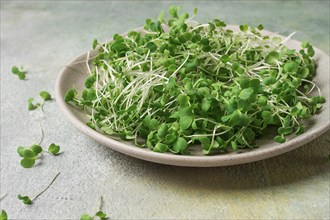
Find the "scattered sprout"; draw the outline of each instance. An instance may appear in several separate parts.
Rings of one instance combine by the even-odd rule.
[[[52,100],[52,98],[49,92],[45,91],[40,91],[39,94],[41,98],[45,101]]]
[[[29,98],[28,101],[28,110],[34,110],[40,106],[42,105],[39,103],[34,104],[33,101],[34,103],[34,98]]]
[[[60,146],[53,143],[51,144],[50,145],[48,149],[48,152],[54,155],[58,155],[58,154],[60,150]]]
[[[39,154],[40,154],[44,151],[54,155],[58,155],[61,148],[53,143],[49,146],[48,151],[44,150],[40,145],[36,144],[31,145],[29,148],[26,148],[22,146],[20,146],[17,148],[17,152],[20,157],[22,157],[22,159],[20,163],[22,167],[26,168],[30,168],[34,166]]]
[[[43,194],[46,190],[47,191],[54,182],[56,179],[60,174],[60,173],[61,172],[57,173],[50,183],[49,183],[45,189],[44,189],[31,199],[29,196],[23,196],[20,194],[18,195],[18,199],[22,201],[24,204],[29,205],[33,204],[33,201]]]
[[[23,69],[23,68],[22,66],[20,70],[17,66],[13,66],[12,69],[12,73],[18,76],[20,80],[24,80],[25,78],[26,73]]]

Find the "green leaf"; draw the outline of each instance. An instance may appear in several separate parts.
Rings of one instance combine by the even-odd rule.
[[[280,143],[284,143],[286,141],[284,137],[279,135],[279,136],[274,137],[274,141]]]
[[[93,220],[93,216],[92,218],[91,216],[87,214],[83,214],[82,216],[81,214],[80,220]]]
[[[92,48],[95,49],[99,43],[98,43],[97,39],[94,39],[93,41]]]
[[[290,61],[289,61],[285,63],[283,67],[283,68],[285,71],[286,72],[297,72],[298,68],[299,67],[297,63]]]
[[[204,112],[206,112],[210,109],[211,103],[207,98],[204,98],[202,101],[201,105],[203,113]]]
[[[315,54],[315,52],[312,46],[310,44],[307,49],[307,53],[309,57],[313,57]]]
[[[190,100],[189,96],[182,94],[180,94],[177,99],[180,104],[180,106],[184,108],[185,107],[189,106],[189,98]]]
[[[275,51],[271,51],[265,58],[265,62],[269,64],[274,64],[277,60],[278,62],[279,57],[279,53]]]
[[[179,8],[173,5],[169,7],[168,11],[171,17],[176,18],[178,18],[178,10]]]
[[[246,24],[244,25],[240,25],[239,27],[241,31],[246,32],[248,29],[248,25]]]
[[[94,76],[90,76],[86,78],[84,82],[86,88],[88,88],[88,89],[92,87],[94,84],[96,80]]]
[[[54,155],[58,155],[58,154],[60,150],[60,146],[57,145],[53,143],[51,144],[50,145],[48,149],[48,152]]]
[[[14,74],[18,74],[20,72],[17,66],[13,66],[12,69],[12,73]]]
[[[42,147],[36,144],[35,144],[31,146],[30,145],[30,149],[34,152],[36,156],[43,151]]]
[[[257,27],[258,30],[263,30],[264,28],[262,24],[259,24]]]
[[[147,47],[150,51],[151,52],[155,52],[157,49],[157,45],[156,44],[152,42],[148,42],[146,45],[146,49]]]
[[[161,143],[157,143],[153,149],[153,151],[161,153],[166,152],[168,150],[168,146],[165,144]]]
[[[179,120],[180,128],[183,130],[185,130],[189,128],[192,123],[194,119],[194,117],[192,116],[182,116],[182,118],[181,116]]]
[[[220,61],[225,62],[229,62],[230,61],[230,57],[226,54],[224,55],[220,58]]]
[[[28,110],[34,110],[40,106],[40,105],[38,102],[37,104],[33,104],[34,98],[29,98],[28,101]]]
[[[175,142],[174,141],[173,147],[176,152],[180,152],[178,151],[183,150],[187,148],[188,147],[188,143],[187,142],[184,138],[180,137],[179,136]]]
[[[160,138],[164,138],[166,135],[168,131],[168,127],[167,125],[163,123],[163,124],[160,125],[158,129],[157,134]]]
[[[39,94],[42,99],[46,101],[51,100],[52,99],[50,94],[46,91],[40,91]]]
[[[107,219],[107,215],[103,212],[102,211],[98,211],[95,215],[101,218],[102,219]]]
[[[24,152],[25,148],[21,146],[20,145],[17,149],[17,153],[18,153],[20,157],[24,157]]]
[[[23,196],[19,194],[18,197],[18,199],[22,201],[23,203],[27,205],[31,205],[32,204],[32,200],[27,196]]]
[[[195,16],[197,14],[198,10],[197,8],[194,8],[194,12],[193,12]]]
[[[76,90],[72,88],[73,89],[71,89],[67,91],[65,96],[64,98],[65,102],[74,101],[74,99],[76,99],[77,92]]]
[[[8,218],[7,214],[5,210],[2,210],[0,216],[0,220],[7,220]]]
[[[29,159],[35,159],[36,158],[36,154],[30,149],[24,149],[23,153],[23,157]]]
[[[22,167],[26,168],[30,168],[34,166],[35,162],[35,159],[33,158],[23,158],[20,163]]]
[[[301,46],[303,47],[301,48],[308,48],[309,44],[309,42],[307,41],[303,41]]]
[[[172,143],[177,139],[177,135],[173,134],[167,134],[165,137],[165,141],[167,144],[171,144]]]
[[[249,99],[253,94],[254,92],[253,88],[249,88],[251,87],[244,89],[240,92],[239,97],[240,99],[245,100]]]

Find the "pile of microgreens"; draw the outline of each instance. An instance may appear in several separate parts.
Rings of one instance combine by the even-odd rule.
[[[88,125],[99,131],[126,139],[134,139],[137,146],[147,147],[156,152],[171,152],[177,154],[189,154],[189,146],[200,143],[204,154],[224,153],[233,150],[256,147],[255,139],[263,136],[268,127],[276,127],[278,135],[274,137],[275,142],[284,143],[288,134],[300,134],[305,131],[301,119],[308,118],[316,113],[325,101],[318,86],[310,80],[316,75],[316,65],[313,59],[315,49],[307,42],[303,42],[300,51],[287,48],[279,37],[270,38],[261,34],[262,24],[256,28],[240,24],[240,32],[235,32],[225,28],[227,24],[217,19],[202,25],[192,20],[187,13],[178,14],[179,8],[172,5],[169,9],[170,18],[165,21],[163,12],[157,20],[146,19],[144,34],[131,30],[126,37],[115,34],[112,41],[100,44],[95,40],[92,47],[98,50],[98,54],[93,61],[93,66],[88,66],[89,74],[85,81],[85,87],[79,99],[76,89],[70,89],[65,96],[66,101],[85,110],[90,119]],[[315,88],[319,91],[317,96],[309,96]],[[194,15],[198,12],[195,8]]]

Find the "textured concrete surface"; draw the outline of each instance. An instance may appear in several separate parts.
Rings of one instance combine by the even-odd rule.
[[[142,25],[146,17],[156,17],[160,10],[165,10],[171,3],[167,2],[135,1],[108,2],[70,1],[1,1],[1,165],[1,195],[8,194],[1,202],[1,208],[5,209],[11,219],[78,219],[82,213],[96,213],[100,196],[105,198],[103,209],[113,219],[267,219],[328,219],[330,215],[329,202],[330,164],[327,157],[330,152],[330,132],[294,151],[271,159],[243,165],[215,168],[187,168],[159,165],[135,159],[113,151],[97,143],[80,132],[64,117],[54,101],[46,104],[44,114],[38,110],[30,112],[27,109],[27,98],[38,97],[38,92],[43,89],[48,90],[53,93],[56,76],[63,66],[76,56],[90,49],[92,39],[107,40],[116,32],[120,33]],[[329,54],[329,1],[224,1],[190,2],[186,1],[178,3],[190,12],[195,7],[199,7],[198,20],[205,21],[217,17],[233,24],[249,23],[255,25],[262,23],[266,29],[287,35],[296,30],[295,38],[299,40],[308,39],[316,46]],[[45,154],[33,169],[24,169],[20,167],[16,148],[20,145],[28,145],[38,140],[41,136],[39,122],[44,127],[45,137],[42,143],[46,148],[52,142],[60,145],[64,153],[56,157]],[[43,189],[60,170],[61,174],[52,186],[30,206],[23,205],[17,198],[17,194],[33,196]],[[23,82],[10,72],[12,65],[23,65],[28,71],[27,79]]]

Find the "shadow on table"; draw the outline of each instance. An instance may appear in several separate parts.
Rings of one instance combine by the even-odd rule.
[[[317,139],[297,149],[282,155],[264,160],[251,163],[225,167],[202,168],[184,167],[179,167],[152,163],[125,156],[129,160],[125,166],[130,165],[129,172],[133,172],[132,175],[138,175],[146,181],[155,182],[172,187],[185,186],[190,188],[219,189],[243,189],[260,188],[272,186],[288,184],[310,178],[330,172],[330,161],[328,160],[329,150],[330,130]],[[122,167],[119,169],[126,169],[126,167]]]

